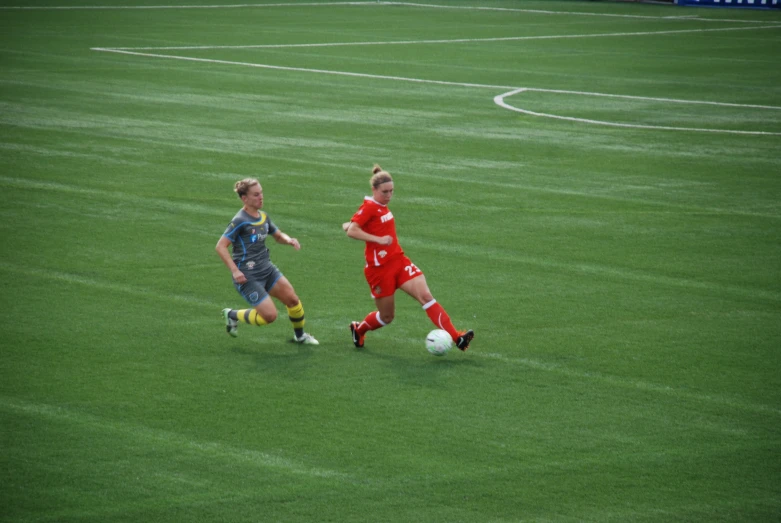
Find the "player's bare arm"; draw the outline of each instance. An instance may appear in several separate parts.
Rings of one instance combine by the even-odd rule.
[[[273,236],[276,242],[281,244],[294,246],[295,250],[300,250],[301,247],[300,244],[296,238],[291,238],[290,236],[278,229],[272,236]]]
[[[358,240],[377,243],[383,245],[391,245],[393,242],[393,238],[389,235],[380,237],[368,233],[364,231],[354,222],[347,222],[342,226],[348,237]]]

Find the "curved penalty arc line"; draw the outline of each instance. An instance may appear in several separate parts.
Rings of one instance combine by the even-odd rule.
[[[721,133],[749,135],[781,136],[780,132],[756,131],[747,131],[724,129],[695,128],[622,123],[573,117],[537,112],[513,106],[506,102],[505,98],[528,91],[552,92],[570,94],[625,98],[648,99],[644,97],[637,97],[621,95],[609,95],[597,93],[591,93],[572,91],[553,91],[531,88],[519,88],[494,97],[494,102],[501,107],[513,111],[535,116],[582,123],[615,127],[641,129],[701,132]],[[684,103],[737,106],[740,104],[722,104],[714,102],[706,102],[690,101],[656,98],[652,100],[665,101],[671,103]],[[764,106],[768,109],[780,109],[776,107]],[[756,106],[746,105],[746,107],[758,107]]]

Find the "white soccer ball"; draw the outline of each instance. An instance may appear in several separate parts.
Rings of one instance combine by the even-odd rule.
[[[443,356],[453,347],[453,342],[451,337],[446,330],[436,329],[429,333],[426,338],[426,347],[429,352],[437,356]]]

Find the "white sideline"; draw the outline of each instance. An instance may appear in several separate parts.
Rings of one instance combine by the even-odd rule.
[[[666,99],[540,89],[429,80],[381,75],[280,66],[140,52],[158,50],[258,49],[384,45],[408,45],[563,39],[664,35],[754,29],[770,29],[781,28],[777,23],[773,25],[732,27],[703,29],[684,29],[660,31],[625,32],[594,34],[528,36],[484,38],[469,38],[426,40],[345,42],[319,43],[218,46],[115,47],[111,48],[94,47],[90,50],[149,57],[281,70],[315,73],[465,87],[513,89],[494,98],[494,102],[501,107],[513,111],[535,116],[598,125],[642,129],[670,130],[753,135],[781,135],[774,132],[694,128],[618,123],[563,116],[537,112],[512,106],[505,101],[507,97],[527,91],[534,91],[581,95],[631,98],[673,103],[707,104],[721,106],[773,109],[778,107],[741,104]],[[183,6],[160,5],[138,6],[0,6],[0,9],[226,9],[235,8],[348,6],[374,6],[391,5],[438,9],[449,9],[491,11],[505,11],[557,15],[593,16],[626,18],[761,23],[761,21],[716,19],[701,18],[696,16],[656,16],[545,10],[479,6],[454,6],[407,2],[361,1],[346,1],[322,3],[284,3]]]
[[[516,86],[510,86],[468,83],[421,79],[383,75],[282,66],[181,56],[133,51],[123,48],[92,48],[93,51],[117,53],[137,56],[229,65],[288,71],[313,73],[396,81],[475,88],[510,89],[510,91],[494,97],[494,103],[506,109],[531,115],[598,125],[642,129],[720,133],[746,135],[762,135],[777,136],[781,133],[761,131],[744,131],[724,129],[709,129],[626,124],[584,119],[539,113],[514,107],[504,102],[504,98],[527,90],[532,91],[581,95],[639,99],[672,103],[681,103],[704,104],[719,106],[758,108],[781,110],[781,107],[701,101],[695,101],[607,94],[535,88],[520,88]]]
[[[432,80],[362,73],[305,68],[253,63],[191,57],[131,51],[117,48],[90,48],[94,51],[115,53],[158,58],[164,58],[178,60],[229,65],[298,72],[305,72],[343,76],[387,80],[404,81],[418,83],[479,88],[512,89],[517,87],[504,85],[493,85],[466,83]]]
[[[388,45],[411,45],[434,44],[465,43],[507,41],[566,39],[615,37],[634,36],[647,36],[694,33],[770,29],[781,28],[779,24],[765,26],[717,28],[703,29],[688,29],[656,31],[605,33],[565,35],[520,36],[510,37],[470,38],[423,40],[375,41],[317,43],[295,44],[267,44],[220,46],[165,46],[131,47],[93,48],[93,50],[198,50],[221,49],[245,49],[327,47],[351,46]]]

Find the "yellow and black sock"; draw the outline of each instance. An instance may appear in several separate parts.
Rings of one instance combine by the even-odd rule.
[[[289,318],[293,326],[296,337],[300,338],[304,333],[305,318],[304,311],[301,301],[293,307],[286,307],[288,312]]]
[[[259,315],[255,309],[246,309],[242,310],[237,310],[237,318],[240,322],[251,325],[260,326],[266,325],[267,323],[260,314]]]

